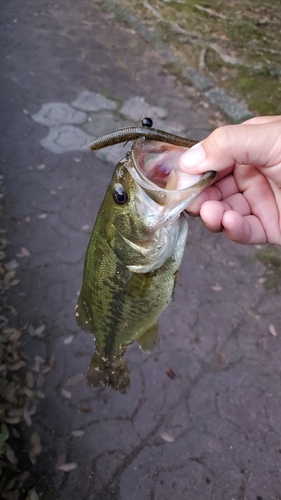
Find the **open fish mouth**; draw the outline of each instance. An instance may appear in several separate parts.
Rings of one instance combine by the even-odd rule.
[[[168,207],[177,206],[180,213],[187,205],[207,187],[213,182],[216,172],[210,171],[200,175],[187,174],[180,169],[179,162],[181,156],[187,149],[187,148],[157,141],[141,139],[136,140],[132,148],[132,158],[133,166],[129,168],[131,174],[136,182],[146,193],[149,197],[159,204]]]

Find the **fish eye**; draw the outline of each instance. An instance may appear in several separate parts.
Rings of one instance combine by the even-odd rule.
[[[114,201],[119,205],[123,205],[127,202],[128,198],[128,196],[121,184],[115,184],[114,186],[113,197]]]

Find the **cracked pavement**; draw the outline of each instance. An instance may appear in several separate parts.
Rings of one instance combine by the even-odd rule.
[[[255,257],[260,248],[235,245],[222,236],[206,232],[199,219],[190,219],[189,237],[174,300],[160,319],[160,346],[147,356],[133,343],[126,355],[131,369],[131,389],[125,396],[108,388],[94,389],[86,386],[85,377],[94,348],[94,338],[76,327],[74,310],[82,279],[83,260],[92,227],[116,162],[127,150],[121,145],[92,154],[87,148],[88,141],[95,136],[140,121],[144,114],[152,117],[156,127],[177,131],[192,139],[200,140],[225,119],[189,82],[182,83],[170,74],[161,57],[130,27],[117,23],[112,14],[103,12],[101,2],[75,2],[31,1],[27,7],[17,0],[12,0],[3,8],[2,23],[3,49],[1,55],[1,130],[2,144],[1,159],[6,195],[4,221],[8,227],[9,252],[12,259],[24,246],[31,254],[18,259],[20,284],[13,291],[20,324],[47,325],[43,335],[35,337],[25,334],[24,349],[30,368],[36,356],[47,357],[54,353],[55,363],[44,388],[45,396],[22,440],[23,449],[28,449],[31,432],[35,430],[41,437],[43,449],[29,476],[27,490],[35,485],[40,498],[47,500],[182,500],[281,500],[281,320],[280,295],[273,289],[264,289],[265,275],[275,269],[264,265]],[[78,466],[67,473],[56,468],[60,457]],[[81,374],[74,383],[68,383],[76,374]]]

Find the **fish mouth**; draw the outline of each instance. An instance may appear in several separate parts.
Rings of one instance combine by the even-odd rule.
[[[179,162],[181,155],[188,149],[186,148],[177,146],[157,141],[147,140],[141,138],[135,141],[132,150],[132,168],[129,168],[131,174],[135,181],[145,192],[148,196],[159,204],[170,208],[177,206],[177,211],[180,212],[196,197],[214,181],[217,172],[210,171],[200,175],[188,174],[184,172],[180,169]]]

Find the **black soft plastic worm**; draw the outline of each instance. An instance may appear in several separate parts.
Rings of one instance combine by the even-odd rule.
[[[198,142],[166,132],[159,129],[149,128],[149,126],[141,126],[139,127],[131,127],[123,128],[113,132],[104,135],[94,140],[89,144],[89,148],[93,151],[124,142],[131,141],[143,137],[146,139],[158,141],[182,147],[190,148]]]

